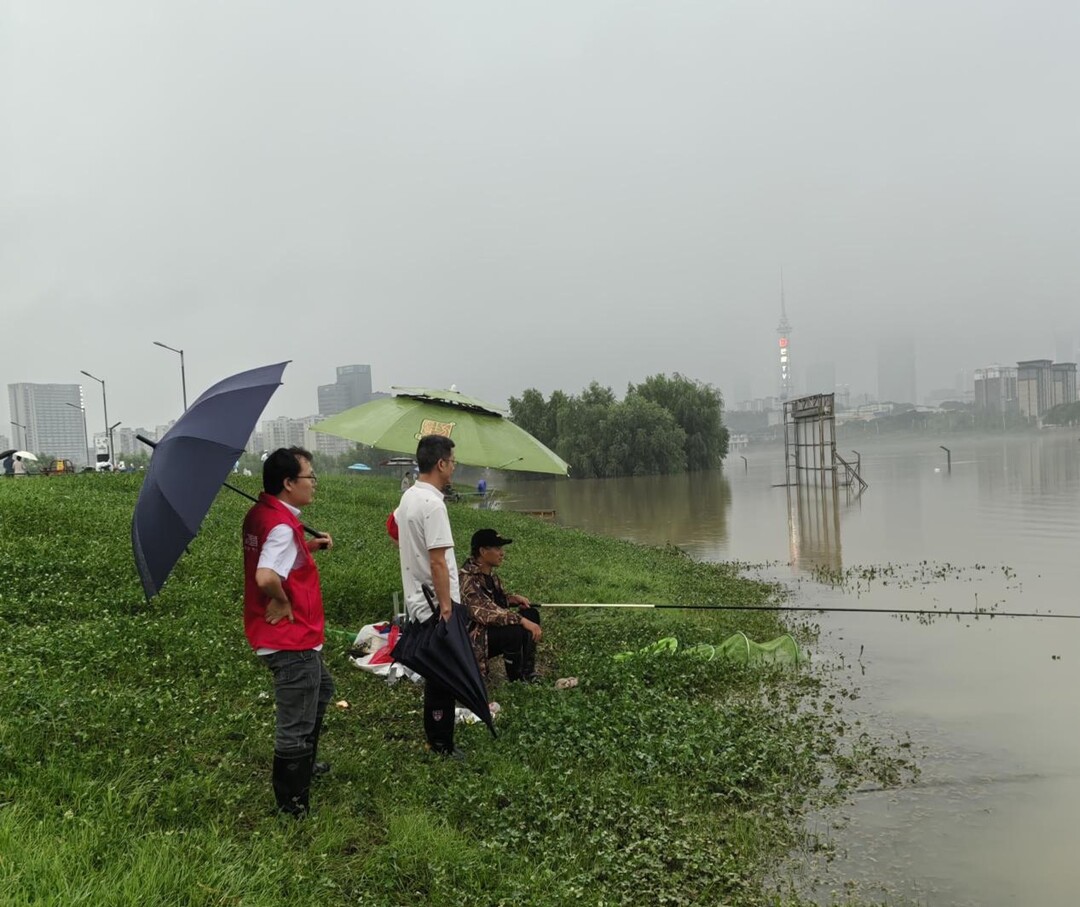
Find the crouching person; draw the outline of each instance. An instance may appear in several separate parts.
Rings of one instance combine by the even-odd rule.
[[[263,493],[247,514],[243,526],[244,574],[244,627],[250,645],[273,675],[276,715],[272,784],[279,811],[300,817],[308,811],[311,775],[329,771],[329,765],[315,761],[325,711],[335,691],[332,677],[323,662],[324,616],[319,575],[312,552],[333,547],[329,534],[307,541],[300,520],[300,509],[313,501],[317,481],[308,451],[295,447],[275,450],[263,464]]]
[[[506,593],[495,571],[504,561],[504,547],[513,541],[503,538],[493,529],[482,529],[474,533],[471,542],[471,554],[460,570],[462,601],[469,609],[470,631],[474,653],[486,680],[489,658],[502,655],[507,677],[510,681],[539,682],[540,678],[536,671],[536,647],[542,636],[538,612],[524,596]]]

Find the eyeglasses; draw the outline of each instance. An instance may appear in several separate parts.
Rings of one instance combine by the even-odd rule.
[[[297,480],[302,479],[310,479],[313,483],[317,483],[318,479],[317,475],[313,473],[306,475],[298,475],[296,478]]]

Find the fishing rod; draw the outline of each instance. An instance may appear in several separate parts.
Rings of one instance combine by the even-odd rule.
[[[855,613],[921,615],[943,617],[953,616],[1062,619],[1080,619],[1080,614],[1069,614],[1042,612],[1009,612],[984,610],[882,609],[873,608],[766,605],[711,605],[630,603],[608,604],[586,603],[542,603],[541,608],[564,608],[641,609],[662,609],[726,611],[797,612],[826,613]]]

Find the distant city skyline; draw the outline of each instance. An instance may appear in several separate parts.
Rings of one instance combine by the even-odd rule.
[[[788,365],[793,394],[829,392],[824,386],[845,387],[844,397],[851,400],[879,401],[908,394],[895,391],[915,387],[915,399],[892,402],[935,403],[945,399],[973,399],[969,378],[979,369],[986,369],[996,362],[990,355],[975,360],[973,365],[952,362],[935,372],[940,383],[923,377],[923,356],[921,351],[927,338],[899,340],[895,336],[881,339],[874,348],[873,363],[877,383],[845,381],[844,377],[851,373],[853,360],[842,357],[834,361],[815,360],[818,350],[799,342],[800,367],[795,368],[793,360],[779,364]],[[358,394],[372,398],[388,392],[374,390],[373,376],[375,369],[370,363],[359,365],[335,366],[335,375],[342,383],[312,385],[303,395],[312,403],[292,410],[284,386],[271,400],[260,422],[278,419],[305,419],[323,409],[349,408],[346,404]],[[178,393],[167,379],[162,385],[163,407],[170,414],[168,419],[149,418],[129,423],[114,402],[120,389],[113,382],[109,383],[110,418],[122,422],[117,432],[125,431],[124,439],[138,430],[138,426],[157,426],[151,432],[156,437],[161,428],[180,414],[174,402],[170,410],[168,399]],[[730,393],[721,385],[726,407],[733,410],[753,401],[780,400],[778,377],[771,382],[762,382],[762,388],[772,384],[771,392],[761,395],[752,394],[753,382],[744,378],[732,384],[752,391],[749,395]],[[86,405],[88,432],[91,438],[102,433],[103,419],[100,396],[95,394],[96,389],[74,384]],[[1076,345],[1067,332],[1048,330],[1045,346],[1058,354],[1076,352]],[[762,365],[768,361],[768,336],[777,337],[777,328],[770,332],[763,332],[759,346]],[[124,451],[114,437],[118,452],[132,453],[142,445],[124,443]],[[189,382],[189,398],[193,400],[206,388],[194,386]],[[564,386],[551,388],[577,394],[583,387]],[[12,445],[17,445],[17,431],[9,426]],[[77,420],[81,432],[81,413],[73,411],[70,416]],[[13,382],[13,384],[53,384],[57,382]],[[1026,361],[1018,358],[1005,358],[1005,364]],[[968,388],[959,387],[964,375],[968,376]],[[787,320],[787,331],[795,332],[793,320]],[[285,376],[286,386],[293,385],[287,369]],[[507,396],[519,394],[525,387],[513,389]],[[207,386],[226,376],[218,375],[208,381]],[[506,400],[490,399],[498,405],[505,405]],[[781,317],[788,315],[785,299]],[[22,421],[8,417],[5,423]],[[889,385],[889,374],[893,374],[894,383]],[[779,376],[779,370],[774,366],[773,376]],[[881,383],[884,379],[886,383],[884,396]],[[616,394],[622,389],[613,384]],[[706,381],[705,377],[688,375]],[[1026,350],[1032,345],[1020,345]],[[172,372],[165,368],[166,377]]]

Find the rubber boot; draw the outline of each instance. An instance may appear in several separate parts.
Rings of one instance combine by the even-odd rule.
[[[313,757],[310,751],[302,754],[286,755],[275,753],[273,767],[272,783],[279,812],[290,814],[298,818],[304,816],[309,808],[309,796]]]

